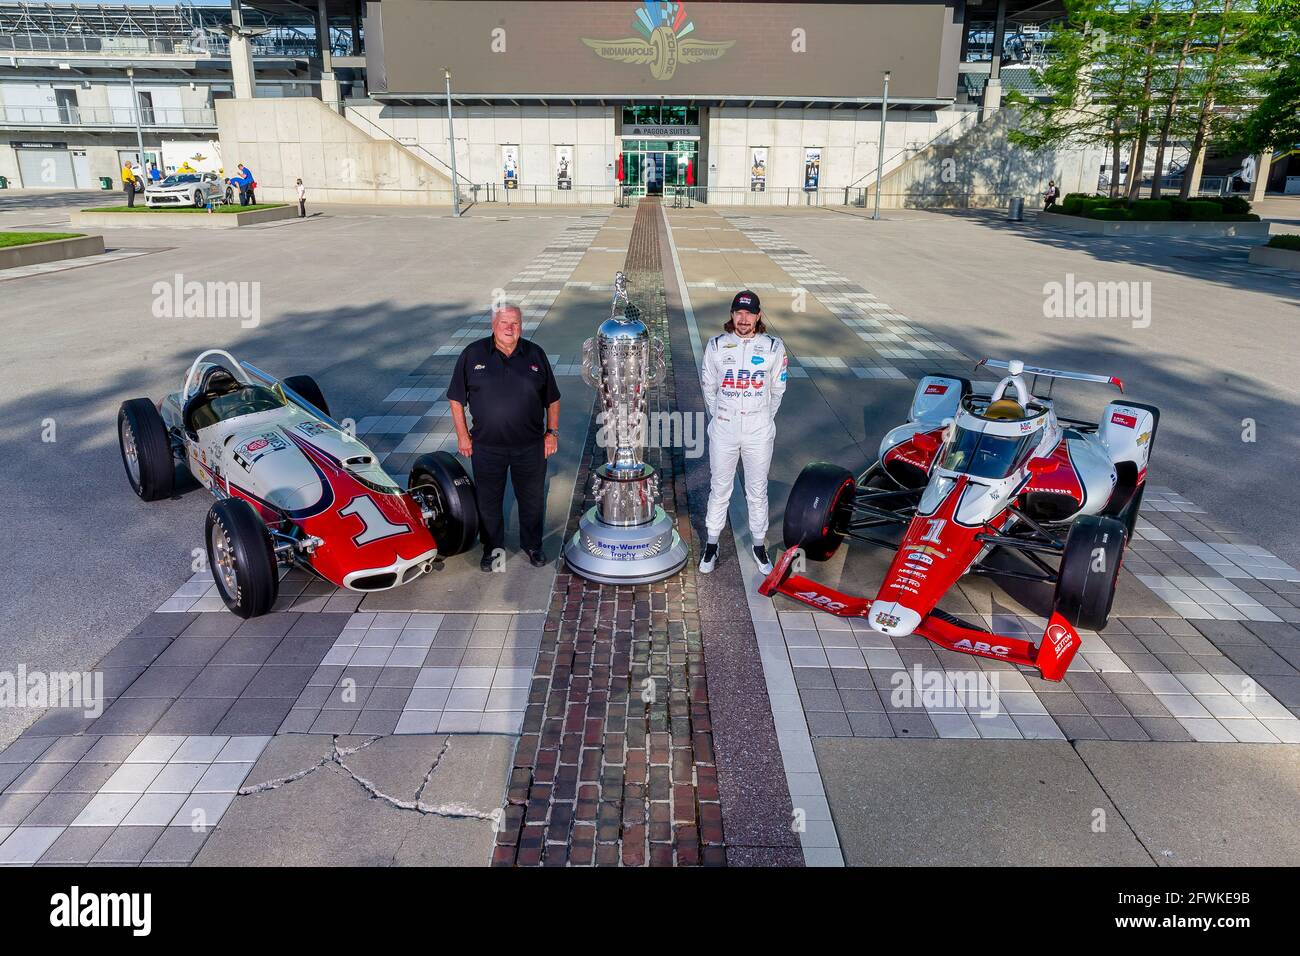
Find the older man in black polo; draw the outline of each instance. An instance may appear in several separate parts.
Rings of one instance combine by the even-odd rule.
[[[522,312],[509,304],[492,312],[492,336],[470,343],[460,355],[447,392],[460,454],[471,459],[478,501],[483,552],[480,566],[483,571],[493,571],[493,554],[504,545],[503,499],[508,472],[519,508],[521,547],[536,568],[548,562],[542,547],[546,461],[558,449],[559,393],[548,357],[538,344],[522,338]],[[473,420],[472,430],[467,427],[465,409],[468,404]]]

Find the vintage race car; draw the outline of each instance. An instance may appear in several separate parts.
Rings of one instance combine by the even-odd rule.
[[[1060,681],[1081,643],[1076,628],[1100,630],[1107,624],[1125,546],[1133,532],[1146,482],[1148,462],[1159,419],[1157,408],[1133,402],[1110,402],[1097,424],[1058,417],[1051,397],[1035,397],[1024,377],[1099,382],[1124,388],[1118,378],[1026,366],[1022,362],[983,360],[980,365],[1008,372],[997,384],[941,375],[927,375],[917,385],[908,422],[888,432],[880,444],[879,460],[856,479],[847,469],[824,461],[807,465],[791,489],[784,520],[785,553],[759,588],[762,595],[783,594],[814,608],[842,616],[866,618],[872,628],[893,637],[916,633],[945,648],[1034,667],[1047,679]],[[991,633],[937,608],[947,591],[967,572],[1054,584],[1052,612],[1040,643]],[[791,572],[796,559],[828,560],[847,536],[898,550],[874,599],[846,595]],[[1016,552],[1026,560],[1018,568],[989,561],[998,552]],[[888,528],[902,529],[901,542],[878,534]]]
[[[170,175],[156,183],[147,184],[144,196],[147,206],[160,208],[186,206],[201,208],[207,205],[231,204],[234,200],[235,188],[224,182],[213,171],[202,173],[178,174]]]
[[[194,359],[181,388],[156,405],[145,397],[123,402],[118,415],[119,445],[130,486],[146,502],[172,495],[181,465],[218,499],[208,513],[205,532],[208,561],[218,589],[229,610],[245,618],[269,612],[277,597],[280,566],[300,567],[340,587],[362,592],[386,590],[411,581],[434,568],[436,560],[468,550],[477,538],[477,510],[473,484],[455,457],[444,451],[423,455],[414,462],[404,491],[387,475],[372,452],[333,419],[318,384],[305,374],[278,380],[222,350],[207,350]]]

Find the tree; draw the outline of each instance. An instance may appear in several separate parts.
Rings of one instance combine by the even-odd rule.
[[[1300,147],[1300,0],[1259,0],[1257,12],[1243,41],[1243,47],[1258,57],[1265,67],[1256,85],[1261,98],[1256,107],[1232,125],[1228,133],[1230,145],[1253,154],[1280,148]]]
[[[1166,96],[1167,100],[1159,131],[1151,193],[1152,198],[1158,198],[1161,193],[1161,185],[1164,174],[1166,149],[1173,123],[1185,72],[1185,68],[1195,35],[1198,16],[1200,12],[1201,0],[1193,0],[1184,25],[1179,31],[1183,35],[1177,62]]]

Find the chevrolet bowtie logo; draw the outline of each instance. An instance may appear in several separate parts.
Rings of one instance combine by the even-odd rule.
[[[582,42],[594,50],[601,58],[635,64],[650,64],[651,74],[657,80],[670,80],[678,65],[718,60],[736,41],[708,41],[685,37],[694,31],[694,23],[687,19],[684,2],[660,2],[646,0],[637,10],[632,25],[642,35],[610,40],[582,38]]]

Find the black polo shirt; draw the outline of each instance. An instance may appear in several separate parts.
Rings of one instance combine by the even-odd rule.
[[[561,398],[551,365],[543,349],[535,343],[521,338],[509,358],[498,349],[492,336],[469,343],[460,355],[447,390],[447,399],[469,406],[473,419],[471,438],[488,446],[512,447],[539,441],[545,436],[545,409]]]

